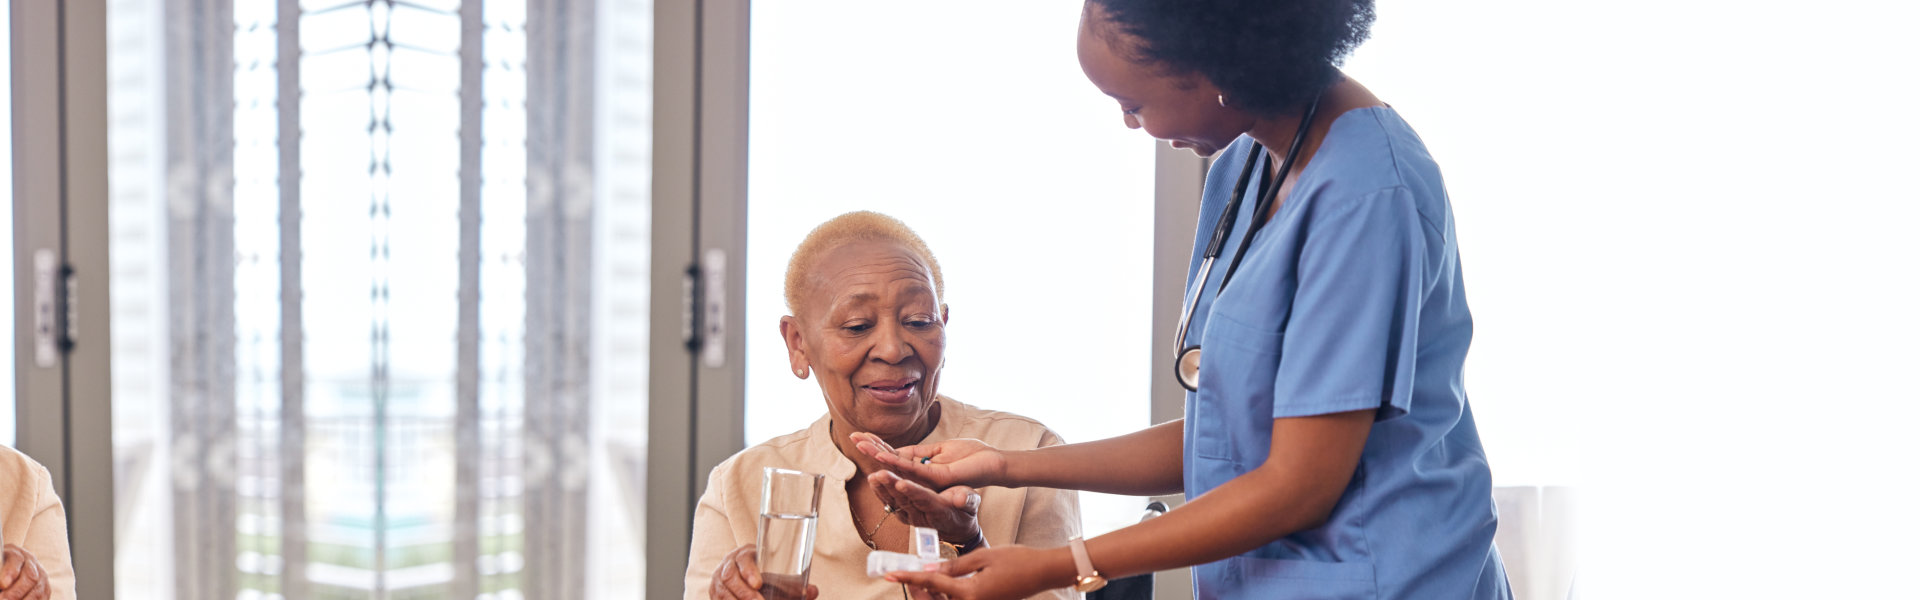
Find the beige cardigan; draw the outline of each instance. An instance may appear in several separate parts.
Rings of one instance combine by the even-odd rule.
[[[4,533],[4,543],[18,545],[30,552],[48,574],[52,600],[73,600],[75,596],[75,577],[72,569],[67,536],[67,524],[63,506],[53,488],[49,471],[37,462],[12,448],[0,446],[0,533]]]
[[[810,583],[820,588],[822,600],[894,600],[902,597],[901,586],[866,576],[865,567],[868,550],[851,519],[845,483],[857,475],[857,467],[834,446],[829,435],[829,417],[824,416],[807,429],[773,439],[740,452],[714,468],[695,512],[693,537],[684,591],[684,600],[707,600],[713,572],[727,552],[756,540],[763,467],[775,466],[828,476],[822,494]],[[1017,544],[1045,548],[1063,546],[1081,530],[1077,493],[1047,488],[990,488],[982,488],[979,521],[990,546]],[[942,419],[923,443],[960,438],[980,439],[999,449],[1028,449],[1061,444],[1061,438],[1039,422],[1013,414],[976,408],[941,396]],[[1062,588],[1034,597],[1049,600],[1073,600],[1080,594]]]

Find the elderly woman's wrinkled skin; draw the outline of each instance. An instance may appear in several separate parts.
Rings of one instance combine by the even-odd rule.
[[[47,600],[52,595],[46,572],[28,551],[18,545],[6,544],[0,555],[4,557],[4,565],[0,565],[0,600]]]
[[[794,315],[781,318],[780,327],[795,376],[815,378],[827,403],[835,445],[858,467],[858,475],[848,482],[848,498],[856,523],[878,528],[871,537],[882,549],[908,553],[906,529],[910,526],[934,527],[944,540],[971,540],[981,535],[977,519],[980,496],[970,488],[956,487],[938,492],[888,473],[878,461],[855,449],[856,436],[909,446],[925,438],[938,423],[937,384],[944,357],[947,311],[934,285],[928,263],[900,244],[882,240],[848,243],[823,254],[809,269],[810,287]],[[710,598],[757,600],[760,581],[753,545],[744,545],[730,552],[715,571]],[[809,586],[809,598],[819,595],[817,587]]]
[[[886,242],[858,242],[841,246],[823,254],[810,271],[815,281],[797,315],[781,318],[781,329],[794,370],[809,369],[821,388],[837,431],[835,442],[850,457],[861,457],[844,437],[856,431],[872,433],[886,439],[921,439],[931,432],[939,416],[933,408],[939,368],[944,364],[946,314],[932,283],[929,268],[921,259],[898,244]]]

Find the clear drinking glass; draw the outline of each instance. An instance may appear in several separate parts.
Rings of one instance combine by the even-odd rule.
[[[820,497],[824,476],[768,466],[764,471],[762,498],[757,544],[757,560],[763,579],[760,593],[767,600],[804,600],[811,565]]]

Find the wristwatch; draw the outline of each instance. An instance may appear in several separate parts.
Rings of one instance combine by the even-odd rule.
[[[939,542],[941,558],[950,559],[963,555],[985,546],[986,541],[984,530],[980,530],[972,540],[964,544],[955,544],[943,540]]]
[[[1107,579],[1099,574],[1093,567],[1088,557],[1083,538],[1076,537],[1071,540],[1069,545],[1077,571],[1077,577],[1072,589],[1084,593],[1090,592],[1103,588],[1107,583]]]

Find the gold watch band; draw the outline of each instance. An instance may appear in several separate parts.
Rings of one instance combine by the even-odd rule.
[[[1085,593],[1097,590],[1105,586],[1107,581],[1092,565],[1085,546],[1084,539],[1077,537],[1070,540],[1069,547],[1075,563],[1077,574],[1073,588],[1077,591]]]

